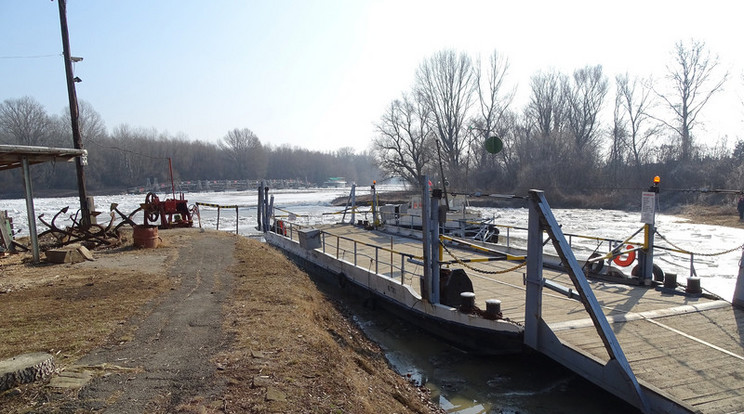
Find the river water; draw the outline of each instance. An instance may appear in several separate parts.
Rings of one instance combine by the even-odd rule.
[[[364,307],[361,301],[346,297],[345,303],[354,309],[355,317],[368,336],[380,344],[392,366],[413,382],[427,386],[435,399],[448,413],[470,414],[485,413],[623,413],[631,409],[627,405],[565,369],[540,356],[525,355],[490,358],[475,357],[448,346],[389,314]],[[668,242],[657,237],[658,244],[695,252],[693,266],[704,288],[728,300],[732,298],[742,250],[736,248],[744,242],[744,229],[695,224],[676,216],[657,214],[657,230]],[[623,240],[641,228],[640,213],[609,210],[555,209],[554,213],[565,234],[569,233]],[[348,195],[348,189],[311,189],[307,190],[272,190],[278,213],[291,213],[297,216],[297,221],[311,223],[340,221],[339,208],[329,205],[333,199]],[[219,229],[235,232],[236,224],[240,235],[260,237],[256,230],[257,202],[256,191],[201,193],[184,194],[190,205],[196,202],[238,206],[237,216],[234,208],[220,210]],[[114,195],[96,197],[96,210],[101,212],[98,222],[108,222],[110,207],[114,202],[123,213],[134,211],[144,200],[144,195]],[[492,217],[497,224],[527,228],[528,211],[522,205],[508,208],[479,208],[483,217]],[[680,282],[690,274],[690,255],[657,251],[657,262],[665,271],[678,273]],[[68,206],[74,211],[78,205],[78,198],[35,198],[35,213],[49,219],[63,207]],[[0,200],[0,210],[7,210],[19,235],[28,234],[25,200]],[[594,251],[607,251],[608,245],[573,237],[572,242],[576,257],[581,260]],[[202,207],[196,223],[206,228],[216,228],[218,223],[217,208]],[[509,233],[511,246],[526,246],[526,231],[512,229]],[[378,191],[400,189],[390,186],[378,186]],[[712,256],[717,253],[734,249],[729,253]],[[141,216],[135,216],[135,222],[142,222]],[[39,232],[46,228],[38,223]],[[169,196],[160,194],[161,200]]]

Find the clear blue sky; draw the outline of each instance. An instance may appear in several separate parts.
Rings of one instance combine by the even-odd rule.
[[[75,65],[75,74],[84,80],[77,85],[78,98],[92,104],[110,129],[123,123],[215,143],[233,128],[251,128],[264,144],[296,146],[327,151],[349,146],[359,150],[369,148],[374,128],[389,102],[411,87],[417,66],[429,55],[446,47],[485,56],[496,48],[511,60],[510,80],[518,86],[518,104],[527,99],[529,77],[538,71],[554,68],[568,73],[586,65],[602,64],[609,79],[622,72],[662,77],[676,40],[702,39],[731,73],[726,95],[717,97],[707,112],[708,130],[717,135],[728,134],[730,141],[743,136],[742,81],[744,31],[736,1],[633,1],[617,2],[587,1],[372,1],[352,0],[302,1],[269,0],[263,1],[67,0],[72,55],[85,58]],[[0,0],[0,100],[31,95],[51,113],[60,114],[67,104],[57,2],[47,0]]]

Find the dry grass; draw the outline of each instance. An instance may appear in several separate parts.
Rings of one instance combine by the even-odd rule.
[[[73,365],[80,357],[109,341],[124,341],[132,338],[124,323],[142,309],[142,305],[151,301],[169,289],[172,283],[166,276],[165,269],[144,269],[140,272],[136,266],[120,270],[107,270],[92,262],[84,264],[31,264],[30,255],[13,255],[0,260],[0,359],[30,352],[48,352],[54,355],[58,370]],[[0,411],[11,413],[39,412],[39,407],[43,406],[47,412],[56,412],[54,407],[63,406],[67,398],[75,399],[74,391],[53,395],[60,400],[49,401],[50,394],[38,383],[23,386],[0,395]],[[136,263],[148,252],[125,247],[107,253],[95,252],[96,257],[108,255],[123,258],[124,262]]]
[[[123,322],[127,320],[144,304],[170,287],[164,269],[156,273],[131,270],[109,270],[90,266],[41,264],[37,265],[23,263],[23,257],[16,256],[2,260],[0,279],[0,335],[0,359],[27,352],[42,351],[58,354],[58,363],[68,364],[105,341]],[[121,249],[118,253],[134,255],[138,253],[130,249]]]
[[[738,213],[735,206],[722,205],[714,206],[687,205],[682,207],[678,215],[689,220],[694,223],[713,225],[724,226],[738,228],[744,228],[744,223],[739,220]]]
[[[330,301],[321,294],[307,276],[277,251],[255,241],[241,240],[238,245],[239,263],[233,271],[239,277],[234,299],[224,324],[237,337],[234,349],[222,357],[229,385],[225,396],[228,412],[356,413],[423,413],[432,411],[421,392],[391,370],[378,347],[366,339],[362,333],[342,315]],[[283,397],[272,401],[267,395],[276,391]]]

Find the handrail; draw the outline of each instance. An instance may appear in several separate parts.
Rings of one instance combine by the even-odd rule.
[[[601,243],[608,242],[608,254],[596,257],[592,260],[606,260],[616,256],[642,249],[643,241],[639,240],[630,240],[631,236],[627,240],[622,240],[613,238],[592,236],[572,233],[564,233],[570,247],[574,246],[574,238],[582,240],[587,240]],[[657,244],[653,249],[689,256],[689,260],[678,257],[677,260],[689,261],[690,276],[695,276],[694,264],[695,254],[688,251],[673,247],[662,246]],[[500,235],[506,238],[505,244],[507,248],[512,247],[512,239],[515,237],[510,233],[514,230],[527,232],[528,228],[519,226],[495,223],[491,222],[490,225],[499,229],[506,229],[506,235],[502,231]],[[392,254],[400,254],[409,260],[423,260],[423,256],[417,256],[362,242],[355,241],[366,246],[381,249]],[[631,244],[637,246],[631,249],[619,249],[618,247],[626,244]],[[289,231],[292,232],[293,226],[301,226],[297,224],[286,221],[284,222],[290,224]],[[675,266],[686,267],[679,263],[669,263]],[[335,237],[341,237],[349,241],[353,240],[342,236],[332,235]],[[478,224],[476,221],[472,224]]]
[[[423,260],[423,257],[389,248],[376,245],[340,235],[321,230],[321,249],[324,254],[332,255],[341,260],[345,260],[346,254],[351,253],[353,257],[353,265],[358,267],[361,265],[359,258],[366,258],[370,260],[370,266],[374,263],[374,273],[385,277],[396,278],[396,273],[400,273],[400,284],[404,286],[406,279],[406,273],[421,279],[421,275],[406,270],[405,265],[406,261],[416,264]],[[305,227],[299,224],[290,222],[285,222],[285,230],[287,234],[279,234],[287,238],[294,239],[298,229]],[[366,253],[357,247],[364,246],[374,249],[374,256]],[[382,268],[390,268],[389,277],[384,273],[379,273]],[[383,260],[386,255],[381,255],[379,252],[390,253],[390,261]],[[400,257],[400,263],[396,265],[393,255]],[[351,248],[342,245],[341,240],[351,244]]]

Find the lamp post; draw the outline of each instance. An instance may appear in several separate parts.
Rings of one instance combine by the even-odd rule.
[[[82,58],[71,58],[70,51],[68,29],[66,15],[66,0],[58,0],[63,50],[68,93],[73,141],[74,149],[83,149],[82,140],[79,128],[79,110],[76,97],[75,82],[80,82],[79,78],[73,76],[72,65],[73,59],[77,61]],[[76,167],[78,190],[80,202],[81,218],[81,224],[82,228],[87,229],[91,225],[91,220],[86,191],[84,169],[84,160],[80,157],[75,158]]]

